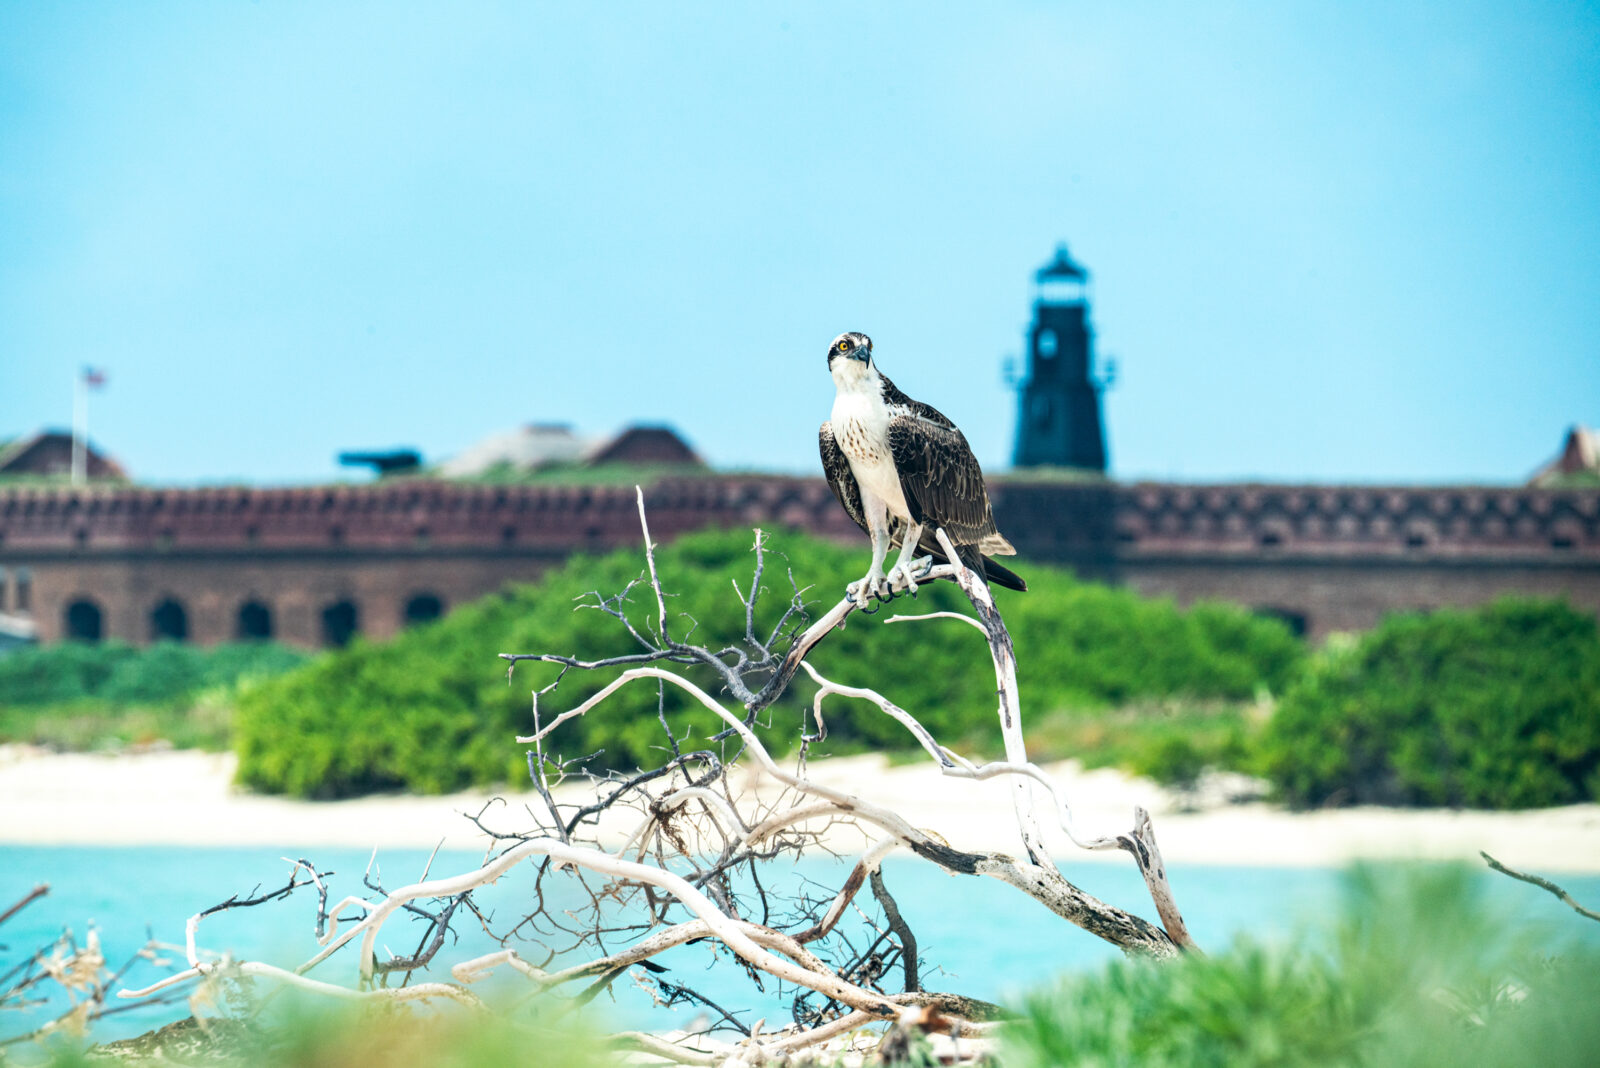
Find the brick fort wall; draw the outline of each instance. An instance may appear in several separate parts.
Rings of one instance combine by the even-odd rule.
[[[142,643],[179,629],[186,639],[208,644],[240,637],[248,614],[278,639],[309,647],[336,644],[352,632],[385,639],[411,620],[537,576],[575,551],[603,551],[640,542],[634,489],[621,486],[493,486],[409,481],[342,487],[201,489],[16,487],[0,489],[0,611],[33,618],[42,642],[61,640],[95,621],[100,637]],[[1287,618],[1312,637],[1372,626],[1388,611],[1474,604],[1507,592],[1562,596],[1591,612],[1600,612],[1600,490],[1501,488],[1072,483],[1033,481],[1019,475],[990,483],[999,525],[1018,548],[1017,571],[1033,560],[1067,565],[1086,577],[1188,602],[1203,598],[1231,600]],[[820,479],[727,476],[664,479],[645,491],[652,533],[659,542],[700,527],[794,527],[863,548],[867,544]]]

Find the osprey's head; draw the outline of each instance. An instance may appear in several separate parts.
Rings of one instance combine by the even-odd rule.
[[[872,361],[872,341],[867,335],[857,332],[847,332],[837,336],[828,348],[828,365],[831,371],[839,372],[848,368],[858,373],[863,372]]]

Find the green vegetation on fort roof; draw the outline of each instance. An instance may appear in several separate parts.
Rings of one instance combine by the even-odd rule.
[[[523,663],[509,686],[497,652],[543,652],[599,658],[636,651],[637,646],[615,618],[594,608],[594,592],[610,596],[641,576],[642,552],[632,548],[601,557],[576,557],[535,585],[513,587],[385,644],[358,643],[242,695],[236,721],[241,780],[258,789],[327,798],[395,787],[430,792],[527,779],[526,750],[512,739],[532,729],[530,692],[555,680],[553,665]],[[1128,591],[1077,582],[1064,572],[1032,566],[1027,595],[1000,594],[1019,653],[1024,712],[1032,725],[1060,717],[1076,722],[1124,705],[1145,713],[1097,728],[1107,749],[1166,748],[1179,723],[1202,724],[1178,759],[1217,763],[1244,728],[1237,706],[1285,686],[1298,673],[1305,651],[1282,624],[1229,606],[1203,605],[1186,612]],[[997,751],[992,671],[981,635],[953,621],[884,625],[885,614],[855,619],[812,654],[817,669],[839,682],[874,686],[911,711],[935,734],[977,752]],[[754,558],[750,531],[705,532],[678,539],[657,553],[673,628],[716,650],[741,637],[745,614],[733,588],[748,589]],[[552,737],[553,750],[564,758],[602,752],[597,762],[621,769],[660,759],[656,687],[640,681],[615,694],[601,713],[573,721]],[[864,554],[788,531],[772,535],[757,628],[771,628],[789,599],[791,573],[813,609],[830,604],[862,567]],[[839,701],[828,705],[828,752],[907,748],[905,730],[864,703]],[[814,686],[803,678],[764,717],[769,744],[781,751],[796,743]],[[615,670],[572,673],[540,703],[545,716],[577,704],[615,677]],[[710,716],[669,688],[662,701],[673,729],[693,741],[715,730]],[[937,583],[894,605],[897,613],[967,608],[952,583]],[[648,586],[635,586],[625,607],[641,627],[655,614]],[[685,668],[685,674],[715,694],[718,680],[706,669]]]
[[[1600,487],[1600,471],[1584,470],[1575,472],[1556,474],[1538,482],[1539,489],[1558,490],[1589,489]]]
[[[625,463],[587,464],[551,464],[531,468],[503,462],[491,466],[479,474],[448,479],[452,482],[498,485],[536,485],[579,486],[650,485],[664,478],[720,478],[728,476],[728,472],[691,464],[633,464]],[[436,473],[424,473],[420,475],[391,475],[385,482],[419,477],[429,480],[443,479]]]

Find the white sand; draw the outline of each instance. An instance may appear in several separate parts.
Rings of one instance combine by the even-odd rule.
[[[0,746],[0,844],[105,845],[257,845],[294,851],[318,846],[397,847],[481,849],[487,842],[461,813],[478,811],[495,793],[486,791],[439,797],[388,795],[336,802],[304,802],[249,794],[232,786],[234,757],[185,751],[111,755],[53,754],[23,746]],[[1151,809],[1161,850],[1170,865],[1329,866],[1360,858],[1456,858],[1477,861],[1478,849],[1487,850],[1509,865],[1547,872],[1600,872],[1600,804],[1515,813],[1361,808],[1294,814],[1261,802],[1228,803],[1218,782],[1187,812],[1177,798],[1154,784],[1110,770],[1084,771],[1071,761],[1047,767],[1074,809],[1080,835],[1095,836],[1128,829],[1135,804]],[[1018,850],[1009,789],[1003,782],[974,783],[943,778],[927,763],[889,768],[880,757],[864,756],[813,762],[812,777],[893,809],[958,847]],[[499,829],[527,829],[531,823],[522,805],[539,803],[534,793],[515,793],[486,817]],[[1128,862],[1123,853],[1083,853],[1059,836],[1053,847],[1059,860]],[[861,840],[841,832],[832,843],[847,851]]]

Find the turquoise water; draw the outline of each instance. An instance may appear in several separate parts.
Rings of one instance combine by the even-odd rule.
[[[108,962],[115,968],[143,944],[147,926],[157,939],[182,946],[187,916],[234,895],[279,888],[287,881],[288,864],[278,858],[305,852],[266,848],[90,848],[0,847],[0,909],[41,881],[52,891],[0,928],[0,973],[69,927],[81,937],[89,922],[98,928]],[[1089,968],[1116,957],[1115,951],[1002,884],[984,878],[948,876],[919,861],[900,859],[885,865],[885,880],[920,941],[925,986],[999,1000],[1065,972]],[[1242,931],[1280,939],[1329,911],[1339,900],[1339,874],[1332,870],[1179,866],[1169,874],[1189,926],[1202,947],[1221,947]],[[209,949],[292,967],[314,954],[315,892],[307,887],[286,900],[209,917],[200,925],[198,944]],[[788,997],[753,995],[744,973],[700,946],[682,947],[657,960],[671,968],[664,978],[693,987],[727,1007],[751,1007],[741,1019],[788,1019]],[[1574,936],[1600,937],[1600,925],[1582,921],[1546,893],[1485,872],[1489,897]],[[1154,915],[1133,865],[1095,864],[1065,865],[1065,873],[1088,892],[1145,916]],[[613,1026],[664,1028],[685,1025],[699,1010],[657,1008],[624,977],[597,1005]],[[502,930],[527,910],[532,867],[526,865],[474,897]],[[371,855],[365,851],[319,850],[308,855],[331,876],[332,899],[364,892],[360,882]],[[102,1040],[137,1034],[186,1014],[180,1006],[135,1009],[100,1021],[94,1034]],[[427,851],[387,850],[377,855],[386,888],[395,889],[420,877]],[[849,866],[844,862],[807,864],[774,876],[813,881],[818,895],[835,891]],[[397,917],[386,924],[378,946],[400,955],[416,951],[423,922]],[[469,917],[455,923],[464,938],[440,952],[440,961],[457,961],[495,947]],[[66,1006],[58,1001],[35,1010],[0,1012],[0,1037],[23,1033]],[[351,947],[316,969],[315,977],[350,984],[356,968]],[[434,860],[433,877],[476,868],[480,854],[450,853]],[[1600,903],[1600,875],[1559,879],[1580,900]],[[518,977],[509,974],[477,989],[516,993]],[[142,966],[127,977],[131,985],[145,985],[161,974]]]

